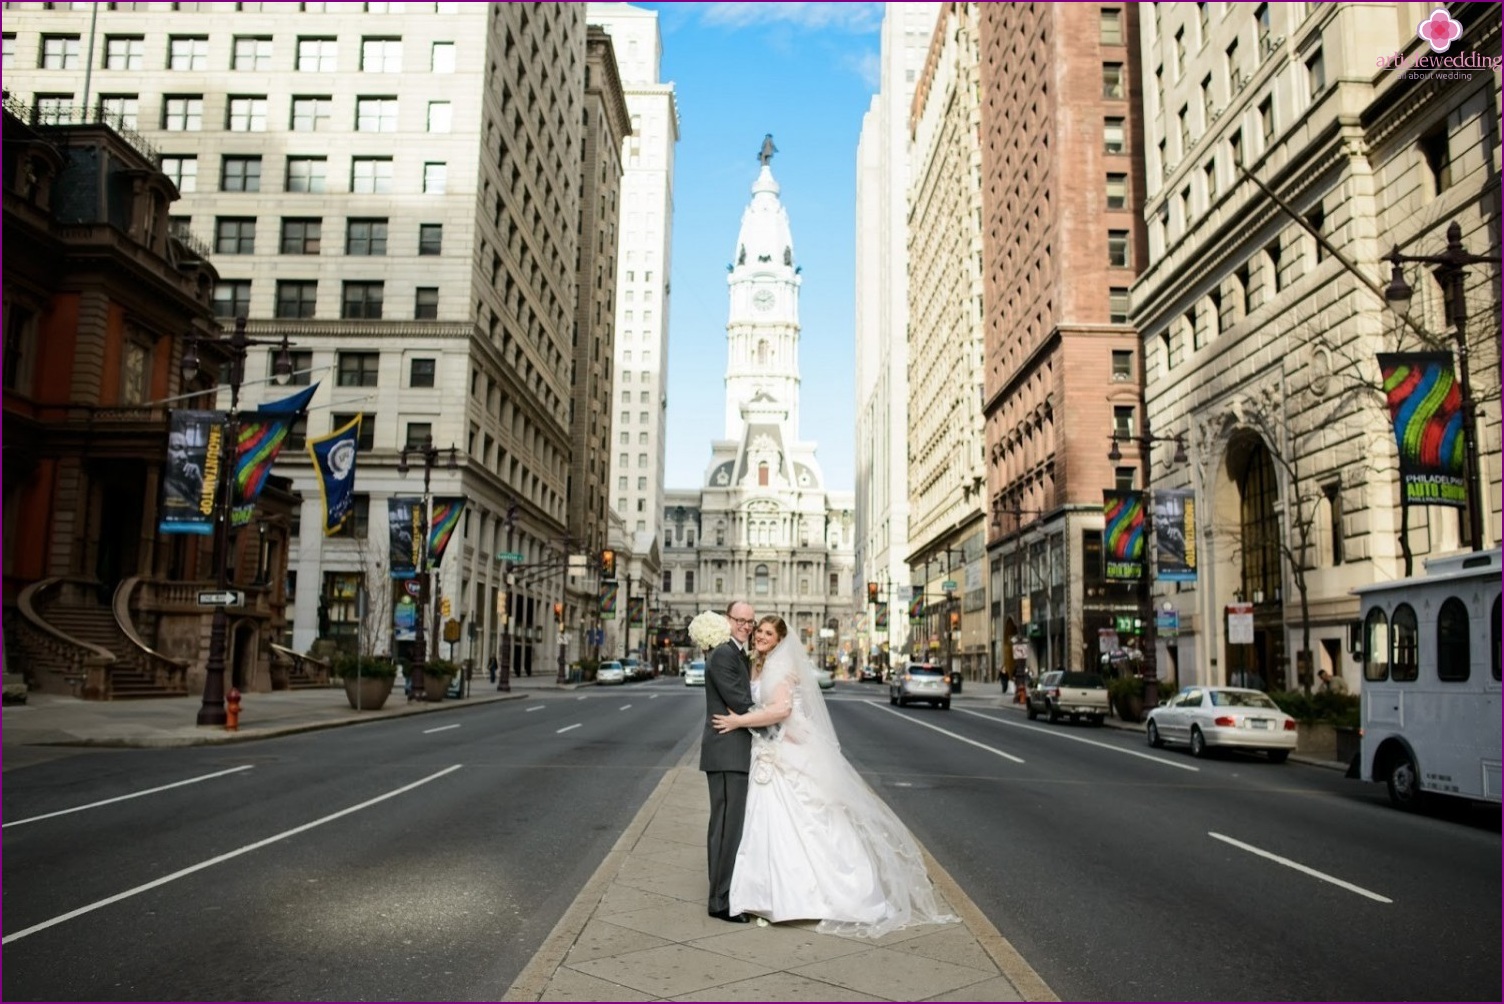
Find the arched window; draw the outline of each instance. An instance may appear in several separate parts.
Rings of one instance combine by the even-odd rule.
[[[1364,624],[1363,651],[1364,679],[1368,681],[1380,682],[1387,681],[1389,674],[1390,639],[1388,621],[1382,608],[1374,607],[1368,614]]]
[[[1413,608],[1407,603],[1400,603],[1395,609],[1391,619],[1392,658],[1391,663],[1391,679],[1400,682],[1411,682],[1418,678],[1419,639],[1417,618]]]
[[[753,574],[755,578],[754,589],[755,594],[761,596],[769,595],[770,585],[770,581],[768,569],[767,565],[757,565]]]
[[[765,462],[760,462],[758,468],[758,480],[759,486],[767,487],[769,483],[769,465]]]
[[[1280,599],[1280,555],[1279,550],[1280,528],[1275,505],[1278,492],[1278,482],[1270,455],[1262,442],[1257,442],[1249,449],[1237,479],[1240,493],[1240,518],[1243,560],[1242,579],[1244,597],[1252,598],[1255,604],[1273,603]]]
[[[756,362],[761,366],[769,364],[770,350],[767,340],[759,340],[756,351]]]
[[[1439,680],[1446,682],[1465,682],[1470,677],[1470,627],[1467,606],[1463,601],[1454,597],[1450,597],[1441,604],[1437,620],[1436,643],[1437,673]]]

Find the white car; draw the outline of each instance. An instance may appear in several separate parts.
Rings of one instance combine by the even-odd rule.
[[[830,670],[822,667],[815,667],[814,672],[819,688],[823,690],[834,688],[835,684],[834,678]]]
[[[1149,711],[1145,731],[1148,744],[1156,748],[1171,742],[1188,744],[1193,756],[1204,757],[1212,746],[1266,752],[1273,763],[1283,763],[1296,747],[1298,737],[1297,722],[1262,691],[1244,688],[1194,686],[1183,689],[1166,703]]]
[[[705,660],[693,660],[685,666],[683,677],[685,686],[705,686]]]
[[[600,663],[597,670],[596,679],[596,684],[624,684],[626,677],[624,668],[621,662],[612,660]]]

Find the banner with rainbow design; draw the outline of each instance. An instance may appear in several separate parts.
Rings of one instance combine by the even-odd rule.
[[[1468,488],[1465,477],[1465,443],[1461,394],[1452,369],[1452,356],[1446,352],[1381,354],[1377,356],[1398,448],[1403,504],[1466,507]]]
[[[460,519],[466,500],[461,497],[434,497],[432,501],[429,536],[429,564],[431,568],[437,568],[441,565],[445,550]]]
[[[1105,578],[1114,581],[1136,581],[1144,576],[1145,513],[1144,494],[1138,491],[1116,490],[1104,490],[1104,538]]]

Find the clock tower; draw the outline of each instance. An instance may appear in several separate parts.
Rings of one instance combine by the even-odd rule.
[[[788,216],[780,200],[780,188],[770,169],[771,150],[766,145],[762,166],[743,216],[732,264],[728,268],[729,308],[726,383],[725,438],[738,441],[744,432],[743,408],[750,401],[776,402],[786,414],[786,435],[790,441],[798,439],[799,335],[798,295],[801,279],[795,261]]]

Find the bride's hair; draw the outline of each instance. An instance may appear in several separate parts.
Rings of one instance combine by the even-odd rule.
[[[777,635],[780,643],[788,637],[788,628],[786,623],[779,615],[767,615],[759,619],[757,626],[770,625]],[[763,653],[758,656],[759,666],[766,658],[768,653]]]

